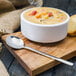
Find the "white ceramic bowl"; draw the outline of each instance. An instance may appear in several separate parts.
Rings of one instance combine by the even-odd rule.
[[[61,10],[63,12],[67,15],[67,18],[64,22],[56,24],[48,25],[39,24],[33,23],[25,19],[23,15],[24,13],[30,10],[31,9],[29,9],[25,10],[23,13],[22,11],[21,18],[21,31],[24,36],[30,40],[37,42],[44,43],[51,43],[59,41],[63,39],[67,36],[67,28],[70,17],[69,16],[67,13]]]

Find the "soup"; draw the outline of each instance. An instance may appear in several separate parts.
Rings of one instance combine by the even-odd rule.
[[[60,10],[55,8],[41,7],[35,7],[37,8],[33,8],[24,13],[24,18],[29,21],[33,23],[40,24],[48,25],[52,24],[56,24],[64,22],[67,18],[67,16],[64,12]]]

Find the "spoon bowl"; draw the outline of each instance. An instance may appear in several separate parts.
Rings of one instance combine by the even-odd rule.
[[[24,43],[23,40],[18,37],[14,36],[9,36],[6,38],[6,42],[8,45],[9,46],[15,49],[20,49],[24,47]]]

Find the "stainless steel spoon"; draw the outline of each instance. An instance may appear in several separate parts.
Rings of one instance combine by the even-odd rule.
[[[66,64],[70,66],[73,66],[74,64],[74,63],[67,61],[57,57],[47,54],[43,52],[37,50],[30,47],[26,46],[25,45],[23,41],[23,40],[18,37],[14,36],[8,36],[6,39],[6,41],[7,45],[15,49],[20,49],[24,48],[36,53],[37,53],[41,55],[45,56],[49,58],[51,58],[60,62]]]

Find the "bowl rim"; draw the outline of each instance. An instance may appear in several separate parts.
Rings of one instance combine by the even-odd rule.
[[[68,22],[69,22],[70,18],[69,14],[66,12],[60,9],[57,8],[53,8],[58,10],[59,10],[65,13],[67,17],[68,18],[64,21],[60,23],[54,24],[39,24],[31,22],[25,18],[24,19],[24,15],[23,17],[24,13],[34,8],[40,8],[42,7],[34,7],[32,8],[28,8],[30,9],[24,10],[21,14],[21,19],[30,24],[34,25],[35,26],[48,27],[60,26]],[[48,8],[52,8],[54,7],[46,7]]]

